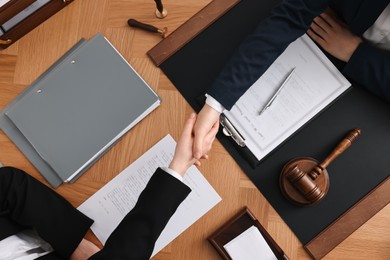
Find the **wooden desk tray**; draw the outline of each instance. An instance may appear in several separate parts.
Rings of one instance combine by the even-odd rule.
[[[209,242],[214,246],[223,259],[230,260],[230,257],[226,251],[223,246],[230,241],[247,229],[252,226],[256,226],[274,253],[277,259],[282,259],[286,260],[289,259],[278,245],[247,207],[245,207],[242,211],[221,227],[208,238]]]

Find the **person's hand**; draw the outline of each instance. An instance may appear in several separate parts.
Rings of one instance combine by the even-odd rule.
[[[199,166],[198,160],[193,157],[192,149],[194,140],[192,133],[196,119],[196,114],[192,113],[189,118],[185,123],[184,128],[176,146],[174,156],[169,166],[169,168],[177,172],[183,176],[189,167],[194,164],[198,164]]]
[[[326,51],[333,56],[345,62],[348,62],[350,58],[355,51],[358,46],[362,41],[362,39],[351,32],[347,25],[341,21],[331,9],[328,10],[315,18],[312,23],[307,33],[310,37]]]
[[[89,258],[100,250],[97,246],[88,240],[87,240],[83,238],[82,240],[71,256],[70,259],[71,260],[85,260]]]
[[[198,159],[207,154],[213,142],[218,131],[219,125],[219,119],[220,113],[208,105],[206,103],[198,115],[194,128],[194,138],[193,156]]]

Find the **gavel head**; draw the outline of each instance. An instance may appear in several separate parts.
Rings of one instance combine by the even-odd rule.
[[[319,165],[317,160],[309,157],[299,157],[294,159],[293,159],[285,164],[281,172],[279,181],[281,192],[288,200],[297,205],[302,206],[311,206],[320,202],[326,195],[329,189],[329,177],[327,169],[322,168],[318,170]]]
[[[320,189],[316,183],[309,174],[301,170],[298,166],[299,165],[295,165],[291,170],[291,171],[286,173],[286,177],[290,182],[300,193],[303,196],[309,201],[314,203],[320,200],[324,197],[325,193],[325,192]]]

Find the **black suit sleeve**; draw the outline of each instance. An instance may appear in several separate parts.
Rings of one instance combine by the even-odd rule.
[[[286,49],[288,45],[306,32],[314,18],[324,11],[329,4],[329,0],[284,0],[281,5],[275,7],[270,17],[261,22],[250,36],[244,40],[207,92],[219,102],[227,109],[230,109],[235,103],[256,80],[262,75],[281,53]]]
[[[358,46],[358,47],[343,70],[343,74],[360,84],[378,96],[390,101],[390,53],[381,50],[364,42]]]
[[[15,168],[9,167],[2,167],[0,170],[0,214],[1,218],[5,218],[22,227],[35,228],[40,236],[52,246],[56,255],[63,259],[68,259],[85,235],[93,221],[77,210],[67,201],[55,192],[24,172]],[[4,232],[0,229],[0,233]]]
[[[179,180],[159,168],[158,168],[141,194],[135,206],[126,216],[114,231],[108,239],[103,249],[99,252],[91,257],[90,260],[111,259],[149,259],[153,251],[154,245],[158,237],[177,208],[190,192],[190,188]]]

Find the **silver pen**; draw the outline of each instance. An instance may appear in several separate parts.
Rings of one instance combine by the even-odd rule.
[[[287,84],[287,83],[291,77],[295,69],[295,66],[287,76],[286,78],[281,85],[277,90],[273,96],[270,99],[264,107],[259,113],[259,115],[260,115],[270,107],[274,101],[281,91]]]

